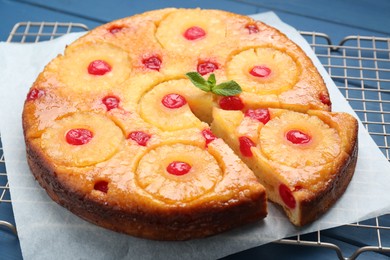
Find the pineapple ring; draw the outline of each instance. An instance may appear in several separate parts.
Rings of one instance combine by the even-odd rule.
[[[223,176],[223,172],[217,161],[208,151],[197,146],[179,143],[161,145],[145,154],[140,160],[137,168],[135,174],[136,183],[147,192],[158,199],[170,203],[181,202],[188,202],[196,199],[213,189],[217,182],[221,180]],[[189,164],[191,168],[188,173],[181,175],[175,175],[168,172],[167,168],[171,163],[177,161]]]
[[[224,20],[220,13],[216,12],[212,15],[210,15],[210,11],[206,11],[197,9],[199,10],[182,10],[179,12],[173,12],[160,22],[156,32],[156,37],[161,44],[165,49],[179,53],[185,53],[192,55],[200,52],[205,49],[215,45],[224,40],[226,33],[226,28]],[[196,40],[189,40],[184,37],[185,31],[190,28],[202,28],[206,35]]]
[[[103,115],[91,113],[76,113],[62,118],[55,122],[52,127],[46,129],[41,136],[41,145],[43,150],[55,163],[66,166],[72,166],[81,167],[93,165],[111,158],[118,150],[121,145],[124,141],[124,137],[121,129],[115,125],[115,123],[107,117]],[[84,129],[92,133],[92,137],[87,143],[78,145],[70,144],[67,140],[67,133],[74,129]]]
[[[298,82],[298,78],[301,72],[300,66],[294,58],[285,52],[277,49],[268,47],[264,48],[259,47],[245,50],[233,56],[231,60],[227,65],[227,74],[228,78],[237,81],[245,92],[250,92],[260,94],[279,94],[290,89]],[[251,70],[257,66],[262,67],[267,73],[262,77],[251,75]]]
[[[260,130],[259,143],[259,148],[265,155],[269,159],[278,163],[296,168],[311,166],[319,166],[331,162],[340,154],[341,150],[340,144],[341,140],[337,130],[331,128],[318,117],[291,111],[287,111],[278,117],[272,119]],[[291,130],[298,130],[308,135],[311,139],[308,143],[300,144],[295,144],[288,140],[286,134]]]
[[[193,114],[199,109],[203,109],[208,108],[209,113],[211,113],[212,99],[211,95],[192,86],[189,80],[185,79],[180,79],[178,80],[172,80],[163,82],[157,85],[143,96],[140,101],[139,106],[140,115],[145,121],[165,131],[172,131],[194,127],[202,127],[202,122]],[[184,105],[174,109],[165,107],[162,102],[165,96],[170,94],[178,94],[183,97],[188,102]],[[195,110],[193,113],[191,109]]]
[[[61,57],[59,68],[59,75],[60,81],[64,82],[67,87],[64,91],[68,93],[69,89],[78,93],[88,93],[107,90],[124,82],[129,77],[131,70],[131,65],[128,53],[125,51],[113,45],[104,43],[95,43],[91,44],[87,44],[76,48],[69,49],[65,52],[65,56]],[[103,75],[92,75],[88,73],[88,68],[91,63],[100,60],[106,62],[111,68],[111,70]]]

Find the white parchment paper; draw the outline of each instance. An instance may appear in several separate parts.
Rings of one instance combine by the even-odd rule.
[[[311,224],[302,228],[292,226],[279,208],[270,203],[268,217],[261,222],[236,229],[223,234],[204,239],[181,242],[163,242],[140,239],[106,230],[82,220],[52,201],[34,179],[26,163],[21,117],[24,101],[29,88],[39,73],[49,61],[64,50],[65,45],[80,37],[79,33],[68,35],[52,41],[34,44],[20,44],[0,43],[0,128],[14,213],[23,255],[25,259],[212,259],[221,257],[295,234],[300,234],[350,223],[390,212],[390,165],[360,122],[359,143],[359,155],[356,172],[346,192],[332,208],[318,220]],[[352,109],[332,81],[306,42],[297,31],[280,21],[276,15],[272,13],[253,15],[254,18],[265,22],[281,30],[304,49],[316,65],[326,81],[333,103],[333,110],[354,113]]]

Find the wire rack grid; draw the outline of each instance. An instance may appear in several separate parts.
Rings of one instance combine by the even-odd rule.
[[[349,102],[385,156],[390,162],[390,38],[355,36],[349,36],[345,38],[337,45],[333,45],[330,38],[325,34],[314,32],[301,32],[302,36],[309,42],[312,48],[340,90]],[[382,256],[390,256],[390,213],[359,223],[355,223],[329,230],[318,231],[310,234],[287,238],[274,242],[275,244],[304,246],[324,248],[334,251],[339,259],[355,259],[365,252],[378,253]],[[33,43],[49,40],[71,32],[87,31],[89,27],[78,23],[22,22],[15,25],[6,42]],[[11,201],[2,146],[0,138],[0,232],[6,232],[10,230],[17,236],[16,226],[13,219]],[[354,249],[345,249],[338,240],[349,244],[352,240],[355,245]],[[365,241],[367,234],[371,237],[369,242]],[[360,240],[355,240],[364,233],[364,237]],[[337,236],[337,241],[331,238]],[[10,216],[6,220],[4,216]]]

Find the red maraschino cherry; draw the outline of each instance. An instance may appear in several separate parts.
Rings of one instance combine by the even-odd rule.
[[[206,141],[206,146],[207,148],[208,144],[217,138],[212,132],[211,130],[207,128],[207,129],[202,130],[202,134],[204,137]]]
[[[285,184],[281,184],[279,187],[279,193],[283,201],[289,208],[294,209],[296,206],[296,201],[291,191]]]
[[[178,176],[180,176],[186,174],[191,170],[191,166],[188,163],[180,161],[173,161],[168,165],[166,169],[168,173]]]
[[[165,95],[161,101],[164,106],[171,109],[176,109],[181,107],[185,105],[187,102],[185,98],[179,94],[171,93],[172,94]]]
[[[67,132],[65,137],[67,142],[68,143],[72,145],[82,145],[86,144],[91,141],[92,137],[93,139],[93,134],[90,130],[82,128],[74,128],[76,129],[72,129]]]
[[[99,181],[97,182],[96,182],[94,186],[94,190],[97,190],[103,192],[103,193],[107,193],[108,191],[108,182],[106,181]]]
[[[240,138],[239,136],[239,146],[241,154],[246,157],[252,157],[253,155],[252,150],[251,152],[251,147],[255,147],[256,145],[250,138],[245,136],[241,136]]]
[[[268,109],[264,108],[260,108],[258,109],[249,109],[245,112],[245,116],[247,116],[255,120],[257,120],[262,123],[265,124],[270,120],[270,114]]]
[[[311,137],[307,134],[301,131],[297,130],[291,130],[287,132],[286,135],[287,140],[294,144],[305,144],[311,141]]]
[[[251,69],[249,73],[253,76],[261,78],[268,77],[271,73],[271,69],[266,66],[262,65],[258,65],[260,66],[255,66]]]
[[[202,75],[202,76],[215,71],[217,68],[218,70],[218,65],[215,63],[209,61],[206,61],[198,63],[197,69],[198,73]]]
[[[227,96],[220,99],[219,104],[220,108],[224,109],[225,110],[241,110],[244,108],[244,104],[240,98],[241,97],[235,96]]]
[[[160,71],[161,66],[162,62],[160,58],[156,56],[152,56],[148,58],[147,58],[142,61],[145,67],[150,69],[153,70]]]
[[[32,88],[34,89],[31,89],[27,95],[27,101],[32,101],[37,99],[44,95],[44,91],[36,88]]]
[[[319,99],[320,97],[320,101],[324,104],[330,106],[331,106],[331,101],[329,95],[324,93],[321,93]]]
[[[254,34],[259,32],[259,29],[256,24],[248,24],[245,28],[248,30],[249,34]]]
[[[202,38],[206,35],[206,33],[202,28],[197,26],[195,26],[188,28],[183,34],[186,39],[191,41],[196,40]]]
[[[107,30],[111,33],[114,34],[115,34],[121,31],[123,28],[122,26],[114,25],[112,26]]]
[[[151,137],[151,135],[146,133],[142,131],[134,131],[129,134],[128,138],[134,141],[138,144],[142,146],[146,146],[147,144],[147,143]]]
[[[95,60],[91,62],[88,67],[88,73],[92,75],[102,76],[111,71],[112,68],[111,67],[106,61],[100,60]]]
[[[120,101],[118,97],[114,96],[107,96],[105,97],[104,97],[102,101],[105,106],[106,106],[107,110],[108,111],[112,110],[110,109],[118,108]]]

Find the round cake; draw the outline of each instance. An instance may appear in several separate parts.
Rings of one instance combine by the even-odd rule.
[[[327,209],[344,191],[352,175],[356,161],[356,121],[349,115],[342,115],[351,122],[351,131],[342,131],[337,122],[341,113],[331,113],[331,104],[326,85],[312,62],[299,47],[278,30],[248,17],[217,10],[185,9],[169,8],[150,12],[114,21],[96,28],[66,47],[65,52],[51,61],[40,74],[27,95],[23,112],[23,124],[28,162],[33,174],[52,199],[82,218],[103,227],[138,237],[161,240],[185,240],[213,235],[242,225],[259,221],[267,216],[267,199],[265,186],[270,199],[291,210],[292,199],[296,204],[305,199],[311,206],[298,214],[305,214],[316,206],[312,202],[332,195],[332,199],[324,201]],[[317,157],[325,158],[314,162],[312,173],[321,177],[314,180],[296,171],[278,173],[283,161],[300,160],[311,153],[306,150],[312,138],[317,143],[332,141],[331,145],[318,145]],[[272,138],[286,134],[281,129],[289,129],[288,140],[296,148],[287,150]],[[267,150],[265,157],[275,162],[284,151],[285,158],[279,160],[280,167],[264,160],[246,160],[256,153]],[[291,221],[297,226],[314,220],[326,210],[321,210],[302,221]],[[295,169],[310,166],[311,160],[302,164],[289,163],[289,167]],[[322,130],[325,139],[306,137]],[[306,117],[314,117],[316,111],[323,113],[318,121]],[[299,199],[306,189],[314,196]],[[314,133],[304,133],[314,121]],[[294,181],[289,181],[288,174],[294,175]],[[295,119],[306,126],[301,128]],[[329,161],[337,161],[330,167]],[[293,154],[302,153],[301,158]]]

